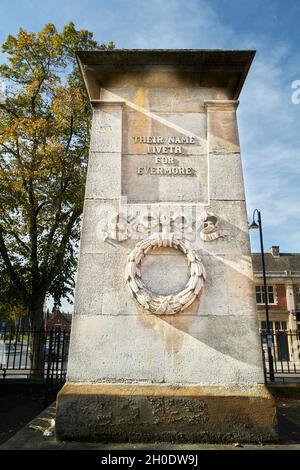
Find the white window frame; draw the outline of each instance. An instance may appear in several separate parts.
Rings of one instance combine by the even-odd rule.
[[[276,305],[277,303],[276,286],[274,285],[267,285],[267,293],[269,287],[272,287],[273,291],[273,302],[270,302],[269,297],[269,292],[268,295],[268,305]],[[264,291],[264,286],[262,285],[256,285],[256,289],[259,288],[260,288],[260,292],[262,297],[263,297]],[[265,303],[264,301],[260,302],[257,302],[256,300],[257,305],[265,305]],[[257,295],[257,290],[256,293]]]

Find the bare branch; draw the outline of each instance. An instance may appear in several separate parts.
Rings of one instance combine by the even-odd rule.
[[[17,156],[17,152],[12,150],[13,149],[11,149],[6,145],[0,142],[0,145],[6,149],[9,153],[13,153],[12,154]]]
[[[0,103],[0,109],[4,109],[7,112],[13,115],[18,118],[19,116],[16,112],[11,109],[4,104],[2,103]]]
[[[35,215],[37,216],[39,212],[47,203],[47,201],[43,201],[43,202],[39,204],[35,211]]]
[[[16,240],[22,247],[25,251],[30,252],[30,249],[25,243],[18,235],[15,231],[11,231],[11,229],[9,233],[16,239]]]

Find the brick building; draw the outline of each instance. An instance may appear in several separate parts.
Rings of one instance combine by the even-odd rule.
[[[47,319],[47,330],[56,329],[65,330],[69,333],[71,329],[72,315],[73,314],[62,313],[58,308],[54,308],[51,313]]]
[[[280,253],[279,246],[272,246],[269,253],[265,253],[265,258],[267,285],[267,291],[269,306],[270,327],[273,331],[282,330],[287,330],[300,331],[300,253]],[[265,305],[262,266],[260,253],[252,253],[253,262],[253,266],[256,289],[256,298],[260,328],[264,330],[266,328]]]

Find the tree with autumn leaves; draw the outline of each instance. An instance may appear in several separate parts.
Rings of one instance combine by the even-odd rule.
[[[39,33],[29,33],[21,28],[16,36],[9,35],[2,47],[8,61],[0,66],[0,78],[6,82],[6,99],[0,103],[0,309],[14,309],[21,306],[27,312],[33,329],[40,329],[43,325],[43,308],[46,296],[52,295],[56,304],[72,293],[76,257],[75,253],[79,237],[79,224],[83,206],[84,186],[87,162],[91,113],[88,100],[78,68],[75,54],[77,50],[113,49],[113,43],[99,45],[93,38],[93,34],[85,30],[76,30],[73,24],[69,23],[59,33],[53,24],[48,24]]]

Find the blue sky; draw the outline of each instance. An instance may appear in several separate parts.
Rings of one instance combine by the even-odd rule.
[[[40,30],[46,22],[53,22],[60,30],[68,21],[73,21],[77,28],[86,28],[92,31],[99,42],[113,40],[118,48],[209,48],[232,49],[257,49],[257,54],[241,96],[238,114],[248,211],[250,215],[255,207],[262,211],[266,249],[278,244],[284,252],[300,251],[300,167],[299,163],[300,149],[300,106],[292,103],[291,96],[293,91],[291,85],[294,80],[300,80],[300,3],[296,0],[191,0],[154,0],[148,1],[126,0],[49,0],[45,3],[35,0],[0,0],[0,42],[4,41],[8,33],[16,34],[20,26],[32,31]],[[258,234],[251,234],[253,250],[258,250]]]

